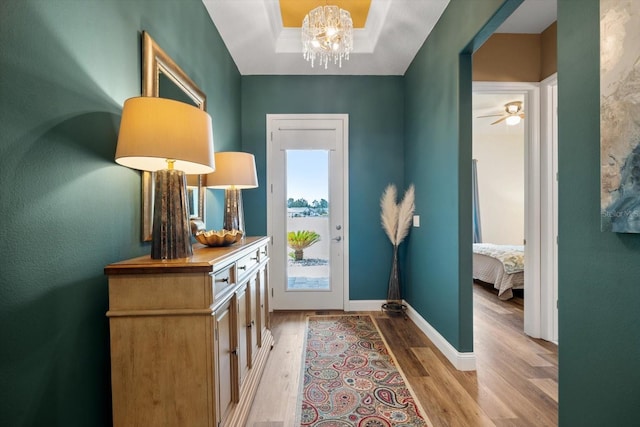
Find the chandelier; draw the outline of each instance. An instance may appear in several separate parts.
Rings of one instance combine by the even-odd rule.
[[[330,60],[341,67],[343,58],[348,60],[353,47],[353,23],[349,12],[336,6],[320,6],[308,12],[303,21],[302,32],[303,56],[307,61],[311,61],[312,68],[317,56],[321,66],[324,63],[325,70]]]

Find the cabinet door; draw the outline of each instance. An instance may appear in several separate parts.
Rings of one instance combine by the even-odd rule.
[[[237,304],[237,311],[238,315],[236,320],[238,329],[238,354],[239,376],[239,384],[242,385],[250,367],[248,356],[248,352],[249,348],[247,344],[250,335],[248,325],[248,310],[249,298],[247,286],[243,286],[236,292]]]
[[[235,326],[233,320],[233,304],[235,301],[233,299],[222,305],[215,313],[216,325],[216,379],[217,401],[216,421],[220,423],[224,421],[228,415],[233,403],[237,400],[237,365],[235,337]]]
[[[258,305],[257,309],[258,331],[257,338],[258,336],[258,346],[262,347],[263,336],[265,335],[266,331],[269,327],[269,294],[268,271],[268,267],[265,263],[258,272]]]
[[[257,271],[248,282],[248,302],[247,306],[248,310],[247,324],[249,332],[248,336],[247,347],[249,351],[248,360],[250,369],[252,367],[259,350],[258,345],[258,333],[259,327],[257,319],[258,319],[258,291]]]

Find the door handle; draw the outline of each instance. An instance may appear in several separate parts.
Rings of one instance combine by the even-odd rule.
[[[342,240],[341,236],[338,236],[332,239],[333,240],[337,242],[340,242]]]

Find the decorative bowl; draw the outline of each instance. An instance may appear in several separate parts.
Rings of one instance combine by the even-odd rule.
[[[195,237],[197,241],[208,246],[214,247],[225,246],[230,245],[239,241],[240,241],[243,235],[243,232],[239,230],[227,230],[223,229],[219,230],[201,231],[196,234]]]

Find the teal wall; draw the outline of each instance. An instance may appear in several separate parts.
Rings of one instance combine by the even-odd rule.
[[[392,183],[403,189],[403,77],[343,76],[242,76],[242,149],[255,154],[260,185],[257,189],[243,191],[243,197],[248,234],[266,234],[266,114],[301,113],[349,113],[349,210],[350,246],[349,250],[350,272],[350,300],[385,299],[391,263],[392,247],[380,225],[379,199],[387,184]]]
[[[407,250],[405,299],[460,352],[472,351],[473,347],[471,247],[472,247],[471,194],[471,55],[522,0],[486,0],[480,1],[452,0],[405,75],[405,181],[416,183],[416,213],[421,215],[421,227],[413,229]]]
[[[266,231],[265,122],[266,113],[346,113],[350,114],[351,299],[384,299],[391,254],[389,244],[379,225],[379,197],[386,183],[416,184],[416,205],[423,224],[408,239],[405,294],[410,303],[460,351],[471,350],[470,229],[468,166],[470,162],[468,54],[519,0],[454,0],[404,77],[344,77],[240,76],[200,0],[55,0],[9,0],[0,2],[0,214],[0,342],[0,426],[110,426],[107,284],[102,267],[111,262],[149,252],[149,245],[140,243],[140,174],[113,163],[122,101],[140,94],[140,30],[147,30],[208,94],[217,150],[243,149],[257,154],[260,188],[244,192],[248,231],[255,235]],[[558,0],[558,32],[560,207],[560,426],[633,425],[640,417],[636,402],[640,401],[640,237],[599,231],[599,93],[598,0]],[[208,198],[208,227],[221,224],[219,192]]]
[[[599,55],[599,0],[558,0],[559,173],[559,395],[560,407],[559,420],[561,426],[624,426],[637,425],[640,418],[640,290],[640,236],[636,234],[618,234],[600,231]]]
[[[151,247],[140,242],[140,173],[117,165],[113,161],[123,100],[141,94],[141,31],[146,29],[209,96],[209,111],[212,115],[217,148],[240,148],[240,75],[200,0],[162,1],[120,0],[7,0],[0,2],[0,219],[0,343],[0,426],[110,426],[110,390],[107,282],[102,270],[107,263],[148,253]],[[212,205],[209,217],[212,222],[220,221]]]

